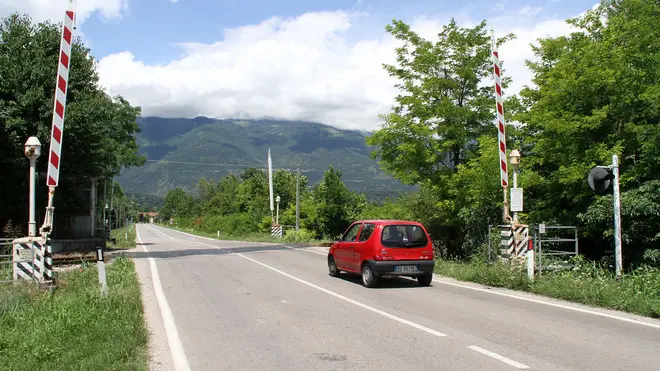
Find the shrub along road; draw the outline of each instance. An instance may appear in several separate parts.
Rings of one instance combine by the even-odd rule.
[[[328,275],[325,254],[312,248],[290,248],[275,244],[221,241],[199,237],[151,225],[138,225],[138,247],[133,251],[138,267],[148,261],[148,271],[138,269],[141,281],[153,287],[155,299],[144,305],[152,332],[160,335],[151,340],[154,360],[164,365],[181,365],[185,369],[355,369],[498,369],[526,368],[544,370],[596,369],[621,370],[647,370],[657,366],[656,350],[660,348],[660,321],[621,313],[587,308],[573,304],[535,298],[525,294],[518,296],[438,278],[432,287],[421,288],[413,281],[405,279],[386,281],[377,290],[361,287],[359,279],[347,277],[333,278]]]

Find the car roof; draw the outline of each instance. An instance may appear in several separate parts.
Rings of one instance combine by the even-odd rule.
[[[388,219],[376,219],[374,220],[361,220],[354,222],[357,223],[366,223],[379,225],[392,224],[407,224],[422,225],[422,223],[415,221],[404,220]]]

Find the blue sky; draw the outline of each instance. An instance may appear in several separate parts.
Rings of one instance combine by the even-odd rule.
[[[105,20],[98,16],[90,18],[82,27],[85,34],[93,44],[93,53],[97,58],[129,49],[137,58],[148,63],[163,63],[179,56],[178,43],[191,42],[211,43],[223,39],[223,29],[258,23],[273,16],[292,17],[305,13],[318,11],[351,10],[369,12],[368,22],[352,33],[351,37],[356,39],[382,32],[385,26],[392,18],[409,20],[422,16],[432,18],[454,13],[457,17],[467,13],[476,19],[486,19],[498,14],[495,1],[474,1],[461,4],[461,1],[415,0],[327,0],[287,0],[283,1],[263,0],[180,0],[174,3],[167,0],[131,0],[129,11],[120,19]],[[532,1],[510,0],[502,3],[505,10],[518,9],[528,6],[535,7],[544,7],[543,17],[567,18],[593,5],[594,1]]]
[[[79,31],[97,59],[101,84],[112,94],[121,94],[133,104],[141,107],[143,115],[173,117],[260,118],[264,117],[313,121],[344,128],[371,130],[378,125],[378,115],[389,111],[397,92],[394,81],[382,68],[382,63],[393,63],[397,43],[383,29],[392,19],[402,19],[424,38],[433,39],[450,18],[455,18],[461,26],[469,27],[485,19],[501,35],[512,31],[518,38],[500,48],[500,55],[505,64],[504,75],[512,77],[514,82],[504,94],[514,94],[532,80],[524,60],[534,57],[529,44],[541,37],[555,37],[573,31],[564,21],[591,8],[597,0],[496,0],[492,1],[394,0],[177,0],[78,0]],[[15,11],[26,12],[36,20],[48,19],[60,22],[68,0],[0,0],[0,15],[4,16]]]

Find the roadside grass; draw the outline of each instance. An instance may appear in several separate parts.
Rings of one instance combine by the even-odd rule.
[[[621,280],[616,280],[615,275],[608,270],[578,255],[570,261],[573,269],[554,272],[545,272],[530,282],[527,278],[526,271],[512,268],[502,263],[487,264],[477,260],[462,262],[438,259],[436,263],[436,273],[463,281],[473,282],[485,285],[529,292],[549,297],[600,307],[624,311],[654,318],[660,318],[660,269],[644,266],[625,274]]]
[[[148,370],[147,328],[144,321],[140,290],[133,262],[128,258],[119,255],[107,268],[109,295],[103,299],[100,294],[96,265],[90,265],[72,271],[57,273],[57,289],[51,294],[26,283],[14,285],[0,285],[0,366],[4,370]]]
[[[114,245],[108,241],[106,247],[109,249],[122,250],[136,248],[136,237],[135,224],[130,224],[130,225],[117,229],[111,231],[111,238],[114,238],[116,241],[116,245]]]

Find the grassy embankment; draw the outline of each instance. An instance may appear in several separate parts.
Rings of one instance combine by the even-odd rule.
[[[561,271],[544,273],[531,282],[527,279],[526,271],[513,270],[508,266],[500,263],[488,264],[476,260],[471,262],[460,262],[444,260],[437,260],[436,273],[445,276],[486,285],[530,292],[541,295],[599,307],[620,310],[655,318],[660,318],[660,269],[648,267],[641,267],[624,275],[621,280],[617,280],[612,272],[593,262],[589,262],[580,255],[571,260],[573,269]]]
[[[139,286],[133,262],[128,258],[121,256],[106,266],[109,291],[108,298],[102,298],[100,293],[96,265],[89,265],[67,272],[57,273],[57,289],[51,294],[26,283],[14,285],[0,285],[0,369],[18,370],[147,370],[148,349],[147,344],[148,335],[144,319]]]
[[[136,248],[136,236],[135,223],[127,226],[119,228],[111,231],[111,238],[116,240],[116,245],[112,245],[109,241],[107,244],[107,248],[110,249],[122,250]]]

